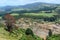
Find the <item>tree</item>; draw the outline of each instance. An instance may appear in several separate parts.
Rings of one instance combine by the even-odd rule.
[[[49,30],[49,33],[48,34],[50,38],[52,36],[52,32],[50,28]]]
[[[10,32],[12,32],[13,26],[15,22],[15,21],[14,17],[9,14],[6,14],[4,17],[6,25],[6,30]]]

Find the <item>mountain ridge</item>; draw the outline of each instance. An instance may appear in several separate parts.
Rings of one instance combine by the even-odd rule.
[[[31,6],[44,5],[42,4],[46,5],[50,5],[55,6],[56,5],[60,5],[60,4],[49,3],[39,2],[34,2],[36,3],[32,3],[24,5],[12,6],[8,5],[10,6],[7,5],[7,6],[0,7],[0,9],[9,8],[13,7],[12,8],[14,7],[17,8],[25,8],[23,7],[27,8]]]
[[[37,2],[35,3],[33,3],[25,5],[12,6],[6,6],[0,7],[0,15],[3,14],[7,13],[8,12],[15,11],[19,11],[24,10],[22,11],[26,10],[29,11],[30,10],[35,11],[41,9],[48,8],[46,9],[51,8],[52,8],[60,6],[60,4],[55,4],[49,3]]]

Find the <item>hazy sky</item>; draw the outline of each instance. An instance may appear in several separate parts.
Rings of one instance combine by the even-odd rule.
[[[0,6],[13,5],[11,6],[19,5],[23,5],[36,2],[44,2],[51,3],[55,3],[60,4],[60,0],[0,0]]]

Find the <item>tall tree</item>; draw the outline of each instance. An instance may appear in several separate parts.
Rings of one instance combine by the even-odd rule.
[[[6,14],[4,17],[6,25],[7,31],[12,32],[13,26],[15,22],[15,18],[9,14]]]

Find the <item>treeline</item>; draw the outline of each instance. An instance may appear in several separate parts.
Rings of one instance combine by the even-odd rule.
[[[54,22],[59,20],[60,19],[60,15],[54,15],[50,17],[46,16],[38,16],[26,15],[22,15],[22,14],[18,16],[15,16],[16,19],[18,19],[22,17],[25,18],[23,17],[27,18],[38,19],[40,19],[40,22],[42,20],[43,21]]]
[[[35,9],[29,10],[25,9],[27,10],[23,9],[25,10],[22,10],[18,11],[20,10],[16,11],[11,11],[11,13],[37,13],[43,11],[50,11],[51,14],[53,9],[54,10],[58,7],[42,7],[44,8]]]

